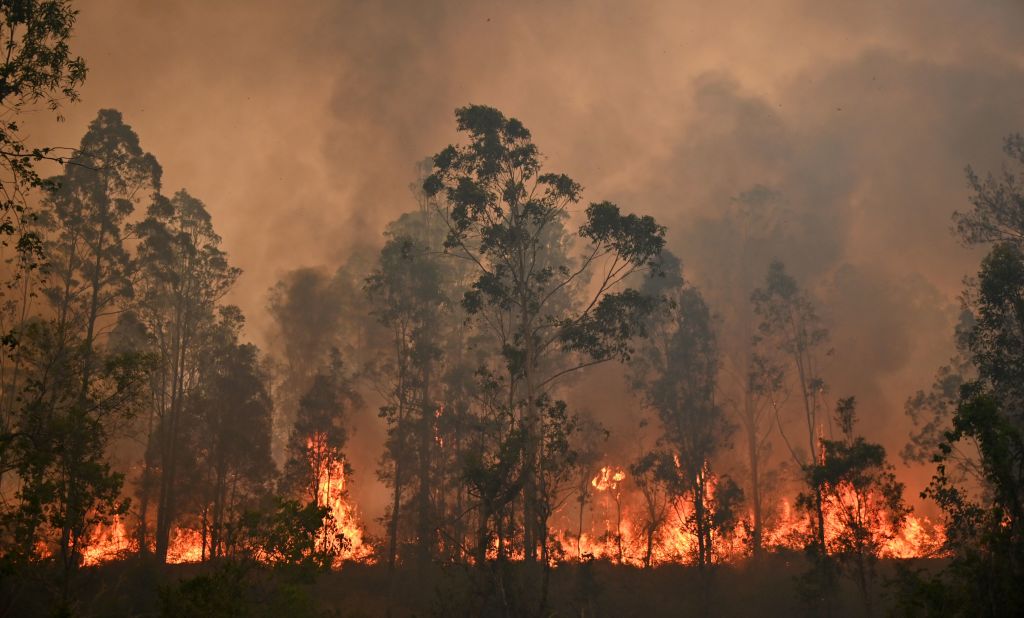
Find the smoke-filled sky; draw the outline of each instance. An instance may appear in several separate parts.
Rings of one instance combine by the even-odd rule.
[[[795,240],[786,252],[790,268],[816,290],[834,327],[830,378],[834,393],[859,395],[867,434],[886,432],[885,444],[897,452],[906,436],[902,400],[923,385],[951,350],[950,333],[960,279],[974,269],[980,254],[961,248],[949,232],[951,212],[968,204],[963,167],[999,170],[1003,136],[1024,129],[1024,4],[1018,0],[885,0],[489,2],[137,1],[82,1],[74,49],[88,60],[89,74],[80,102],[65,111],[66,123],[36,128],[38,141],[75,145],[99,107],[118,108],[163,165],[167,193],[184,186],[207,203],[234,263],[246,271],[231,298],[247,312],[250,338],[263,343],[269,325],[266,290],[288,270],[305,265],[337,266],[356,244],[377,244],[384,224],[412,205],[408,188],[415,162],[456,139],[452,110],[469,102],[493,105],[525,122],[554,169],[566,172],[584,185],[587,200],[611,199],[627,209],[652,214],[669,228],[670,247],[683,258],[687,275],[704,284],[721,249],[694,232],[729,206],[731,199],[759,184],[772,190],[792,218]]]

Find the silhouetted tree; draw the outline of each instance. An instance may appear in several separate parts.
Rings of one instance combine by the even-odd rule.
[[[751,298],[760,321],[759,330],[766,343],[776,348],[789,359],[789,374],[793,376],[806,432],[807,450],[803,455],[787,438],[779,421],[780,432],[795,461],[806,471],[819,462],[820,441],[823,437],[822,400],[825,384],[820,374],[819,364],[822,346],[827,342],[828,332],[822,325],[811,298],[800,288],[796,280],[786,272],[784,265],[774,261],[770,266],[763,286],[754,291]],[[825,542],[825,522],[820,489],[813,489],[815,496],[812,522],[817,552],[823,556],[827,553]],[[806,476],[810,481],[814,476]]]
[[[242,516],[248,510],[256,508],[269,491],[275,472],[270,450],[272,405],[267,388],[267,377],[261,366],[258,348],[238,342],[243,319],[237,307],[225,307],[220,310],[221,315],[208,353],[202,361],[199,387],[188,404],[196,421],[191,429],[198,457],[202,502],[200,506],[205,554],[212,557],[223,556],[236,548],[239,542]]]
[[[651,321],[651,334],[634,363],[634,387],[641,395],[645,404],[657,413],[662,431],[659,444],[665,450],[656,469],[669,484],[674,496],[687,498],[694,506],[693,514],[685,524],[691,527],[697,539],[696,565],[703,567],[713,562],[714,509],[712,503],[715,480],[711,470],[713,458],[727,442],[732,430],[716,397],[720,360],[711,312],[696,288],[685,285],[677,269],[670,272],[676,286],[667,292],[667,301]],[[666,457],[675,465],[666,465]]]
[[[813,513],[817,507],[819,492],[832,521],[838,524],[833,537],[828,539],[827,555],[820,556],[819,560],[835,558],[859,588],[867,613],[872,614],[872,586],[875,579],[875,567],[885,543],[894,539],[901,529],[909,511],[903,501],[903,484],[897,481],[892,467],[887,460],[885,450],[881,445],[870,443],[853,432],[856,420],[854,397],[839,400],[836,408],[835,419],[843,437],[839,440],[821,439],[821,461],[807,469],[809,490],[798,497],[798,506]]]
[[[148,547],[148,507],[151,489],[156,491],[155,553],[159,561],[166,560],[171,530],[178,514],[180,482],[179,467],[195,463],[195,458],[183,449],[188,400],[199,386],[201,361],[209,349],[216,323],[215,306],[240,275],[240,270],[229,265],[204,204],[184,191],[179,191],[170,199],[159,199],[150,207],[146,217],[136,228],[140,241],[138,251],[139,268],[135,312],[149,333],[158,368],[152,383],[153,418],[143,473],[139,536],[141,548]]]
[[[514,461],[522,460],[522,489],[526,561],[545,560],[549,506],[538,503],[549,494],[539,473],[544,440],[542,395],[563,376],[585,366],[628,356],[631,338],[642,333],[641,318],[649,312],[654,303],[631,289],[616,291],[631,274],[648,269],[662,248],[664,231],[652,218],[621,214],[617,206],[608,202],[590,204],[577,234],[586,247],[580,260],[565,258],[570,240],[564,229],[568,207],[579,200],[581,187],[566,175],[542,173],[539,153],[523,123],[486,106],[470,106],[456,110],[457,127],[469,137],[468,145],[449,146],[434,157],[434,173],[423,183],[427,197],[444,196],[439,204],[448,233],[445,247],[475,267],[475,279],[463,299],[463,308],[494,336],[504,362],[506,408],[517,420],[509,435],[521,435],[524,451],[513,456]],[[584,287],[587,277],[599,273],[590,287]]]
[[[436,549],[436,521],[431,494],[434,483],[433,462],[437,436],[436,417],[438,406],[432,389],[438,373],[436,366],[441,354],[439,343],[441,315],[445,301],[441,288],[441,274],[435,257],[430,255],[428,247],[406,235],[390,238],[382,250],[378,269],[367,279],[366,290],[375,306],[374,314],[391,333],[391,352],[384,370],[387,385],[384,389],[387,403],[380,410],[390,430],[387,445],[390,473],[385,476],[392,486],[393,497],[388,519],[388,563],[393,570],[397,556],[403,492],[415,484],[416,540],[418,558],[424,562]]]

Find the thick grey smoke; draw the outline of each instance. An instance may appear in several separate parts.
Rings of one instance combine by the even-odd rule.
[[[836,395],[860,395],[866,432],[885,432],[885,444],[895,452],[905,438],[902,399],[924,383],[948,352],[959,279],[972,270],[978,256],[958,246],[948,230],[950,212],[965,205],[964,164],[997,169],[1002,136],[1024,127],[1024,49],[1020,37],[1024,5],[1014,0],[972,2],[968,0],[725,2],[222,2],[151,2],[111,1],[82,3],[76,46],[91,67],[82,102],[68,109],[66,123],[33,137],[74,145],[98,107],[117,107],[164,166],[167,190],[184,186],[207,203],[234,263],[246,270],[232,297],[249,315],[249,336],[264,344],[268,330],[267,290],[291,269],[308,266],[337,267],[352,250],[377,243],[384,224],[412,206],[407,187],[416,162],[455,139],[452,110],[467,103],[487,103],[525,121],[554,168],[570,174],[586,187],[586,198],[616,200],[626,209],[651,213],[670,228],[670,248],[683,258],[687,275],[707,287],[721,248],[700,235],[736,197],[758,186],[772,192],[785,209],[787,242],[778,244],[778,256],[825,302],[836,351],[827,372]],[[631,424],[614,410],[596,411],[620,427]]]

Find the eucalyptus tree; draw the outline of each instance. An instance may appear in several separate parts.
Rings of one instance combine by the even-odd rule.
[[[828,331],[823,325],[812,300],[792,276],[787,273],[783,264],[775,260],[770,266],[763,286],[753,292],[751,298],[760,321],[759,331],[764,343],[775,348],[788,359],[787,373],[793,377],[806,433],[806,452],[793,444],[783,430],[781,420],[777,418],[781,436],[795,461],[806,471],[821,462],[819,457],[824,424],[829,421],[822,412],[825,384],[820,372],[820,363],[828,337]],[[812,513],[813,548],[821,559],[827,555],[822,489],[812,487],[814,499],[810,509]],[[813,480],[814,476],[808,475],[807,480]]]
[[[752,514],[751,541],[753,553],[758,556],[762,551],[767,505],[767,491],[773,470],[770,465],[775,422],[774,412],[787,398],[784,366],[777,351],[758,337],[759,320],[750,297],[761,282],[763,267],[774,256],[800,246],[801,240],[792,235],[786,224],[785,204],[780,193],[762,185],[755,185],[729,201],[728,205],[706,218],[702,218],[685,230],[688,251],[700,259],[694,276],[699,278],[702,293],[715,308],[721,322],[718,336],[722,367],[719,383],[722,405],[731,410],[741,432],[747,467],[746,498]]]
[[[489,374],[500,371],[505,395],[503,405],[513,423],[504,434],[518,436],[496,454],[512,458],[504,464],[493,462],[501,470],[519,469],[519,491],[496,491],[494,497],[523,498],[525,558],[532,563],[546,553],[548,505],[540,504],[550,494],[544,486],[545,409],[546,394],[565,376],[585,367],[630,356],[632,338],[643,334],[643,318],[653,309],[654,301],[625,286],[632,274],[651,269],[664,244],[664,229],[648,216],[625,215],[611,202],[592,203],[586,208],[574,239],[567,229],[570,208],[580,200],[582,187],[566,175],[542,171],[541,155],[524,124],[488,106],[472,105],[456,110],[457,128],[469,138],[467,144],[449,146],[433,157],[434,169],[423,185],[427,197],[440,197],[436,204],[447,230],[445,245],[450,254],[468,262],[475,275],[461,303],[478,327],[491,333],[501,362]],[[578,246],[583,248],[578,258],[568,257]]]
[[[639,490],[643,499],[643,506],[641,524],[645,542],[643,564],[644,568],[650,568],[653,564],[655,543],[670,515],[674,495],[672,479],[676,474],[673,458],[665,452],[647,451],[631,464],[629,470],[632,480]]]
[[[44,249],[48,262],[48,280],[43,292],[52,307],[58,334],[80,334],[86,359],[81,379],[84,389],[91,371],[90,361],[101,327],[100,320],[115,315],[124,309],[131,294],[135,266],[129,256],[126,244],[134,233],[127,223],[138,205],[151,203],[158,197],[162,171],[154,156],[143,150],[135,133],[116,110],[101,110],[83,138],[77,153],[54,183],[58,187],[44,200],[43,227],[46,231]]]
[[[111,437],[136,412],[138,391],[143,382],[141,357],[107,348],[105,333],[132,294],[133,265],[125,245],[130,234],[126,221],[139,202],[151,200],[159,189],[160,169],[152,155],[143,151],[136,136],[115,110],[102,110],[83,138],[79,151],[52,184],[57,188],[45,197],[38,226],[48,267],[41,282],[44,304],[36,318],[24,321],[11,377],[19,395],[7,402],[15,418],[10,451],[19,480],[18,513],[26,541],[36,534],[57,533],[56,546],[64,568],[65,597],[70,574],[80,563],[84,541],[96,523],[109,523],[114,515],[123,514],[126,506],[120,495],[123,476],[112,469],[107,458]]]
[[[4,262],[5,277],[0,287],[0,396],[0,482],[9,463],[6,451],[17,395],[21,387],[22,367],[17,351],[20,330],[39,308],[32,306],[39,278],[39,267],[45,262],[39,231],[34,224],[37,213],[30,207],[34,190],[52,190],[55,184],[38,173],[36,164],[45,160],[64,163],[71,150],[30,144],[21,127],[22,115],[40,104],[57,113],[64,103],[78,101],[78,89],[84,81],[86,70],[84,60],[72,53],[69,43],[77,14],[68,0],[30,0],[21,2],[7,2],[0,5],[0,37],[4,42],[5,54],[0,59],[0,105],[5,111],[5,120],[0,125],[0,258]]]
[[[668,301],[650,318],[650,337],[635,358],[633,365],[633,386],[640,394],[645,405],[657,413],[661,429],[659,445],[662,455],[639,462],[637,472],[660,474],[675,497],[683,497],[693,503],[693,515],[683,524],[690,527],[697,540],[696,564],[702,568],[712,563],[715,512],[713,460],[726,444],[733,429],[717,399],[720,357],[713,315],[701,295],[695,288],[684,283],[676,262],[666,253],[670,286],[664,291]],[[658,509],[652,507],[651,527],[658,522]],[[655,486],[649,483],[647,489],[654,490]]]
[[[1024,612],[1024,595],[1019,584],[1024,575],[1024,483],[1020,462],[1024,460],[1024,389],[1024,327],[1024,208],[1024,136],[1014,133],[1004,140],[1004,152],[1008,160],[1001,173],[980,175],[970,167],[966,168],[971,208],[953,213],[954,233],[965,246],[988,248],[975,278],[966,279],[954,336],[956,352],[950,362],[938,370],[931,388],[909,397],[906,408],[916,427],[903,454],[906,460],[935,463],[936,472],[922,496],[931,499],[943,510],[946,538],[944,549],[952,554],[948,566],[933,577],[912,574],[899,601],[918,611],[951,615],[1006,615]]]
[[[202,360],[200,385],[188,405],[195,421],[191,430],[200,476],[199,491],[202,502],[200,508],[204,546],[208,557],[228,555],[240,542],[239,534],[244,512],[255,508],[270,492],[276,472],[271,455],[272,402],[268,390],[268,379],[262,366],[259,351],[254,345],[239,342],[244,319],[236,306],[222,307],[209,352]]]
[[[947,519],[948,546],[957,553],[943,584],[946,595],[939,603],[964,614],[993,615],[1024,609],[1024,597],[1018,584],[1024,574],[1024,429],[1024,302],[1024,252],[1018,243],[1004,242],[995,245],[981,264],[973,309],[978,320],[969,337],[970,360],[976,375],[961,386],[954,415],[934,458],[938,471],[925,493],[942,507]],[[966,447],[977,452],[975,483],[963,482],[949,469],[957,463],[956,451]]]
[[[416,542],[420,559],[428,558],[436,546],[432,530],[436,528],[431,496],[434,478],[433,465],[436,435],[436,414],[439,404],[434,392],[441,352],[439,330],[445,302],[437,257],[431,254],[428,246],[409,236],[398,236],[390,238],[381,251],[379,267],[366,281],[366,291],[374,307],[374,315],[390,332],[390,352],[387,356],[387,367],[382,368],[387,384],[383,390],[386,402],[379,413],[388,425],[387,457],[391,467],[387,479],[392,487],[393,497],[388,518],[388,565],[393,569],[397,556],[399,523],[402,513],[402,494],[408,484],[415,483]]]
[[[92,377],[103,360],[95,351],[105,322],[122,309],[131,293],[132,263],[125,243],[130,234],[126,222],[138,204],[151,199],[159,189],[161,171],[153,156],[143,150],[136,135],[116,110],[101,110],[82,139],[79,151],[65,166],[63,175],[49,180],[55,189],[45,195],[38,219],[30,226],[40,243],[39,247],[48,264],[45,272],[34,276],[44,303],[30,314],[28,304],[35,292],[25,289],[18,308],[20,327],[30,318],[41,318],[53,330],[51,351],[54,363],[72,353],[81,355],[75,378],[75,392],[84,398]],[[15,347],[7,346],[2,366],[4,390],[2,402],[4,427],[10,427],[24,376],[23,356]],[[70,377],[59,372],[49,372],[49,378]]]
[[[835,418],[841,436],[839,440],[821,439],[821,460],[807,469],[809,490],[800,494],[797,503],[807,510],[815,509],[818,500],[824,498],[838,528],[829,542],[839,564],[859,588],[868,616],[872,613],[872,589],[876,576],[876,566],[885,543],[892,540],[902,528],[909,510],[903,500],[903,484],[896,481],[893,465],[888,462],[884,447],[867,441],[855,433],[856,403],[853,397],[840,399],[836,407]]]
[[[143,471],[140,513],[140,547],[147,548],[150,493],[156,493],[155,553],[160,562],[165,560],[179,501],[179,468],[183,461],[194,460],[191,453],[182,452],[187,401],[200,384],[202,359],[208,350],[216,327],[216,305],[237,279],[241,270],[230,266],[204,204],[183,190],[168,198],[157,199],[150,207],[146,218],[134,228],[139,237],[135,312],[149,334],[157,368],[151,380],[152,390],[151,428]]]
[[[298,414],[290,435],[287,447],[287,459],[283,471],[282,488],[285,492],[324,506],[318,482],[334,468],[341,465],[347,475],[351,470],[345,455],[345,447],[348,441],[352,414],[362,407],[364,403],[344,365],[339,352],[333,351],[329,362],[317,372],[310,387],[300,400]]]

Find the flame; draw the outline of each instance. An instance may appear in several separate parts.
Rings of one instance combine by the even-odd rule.
[[[82,545],[81,553],[83,566],[92,566],[122,557],[127,554],[137,551],[138,543],[128,535],[126,528],[120,516],[115,515],[112,519],[110,524],[96,526]]]
[[[324,452],[325,436],[315,435],[308,440],[307,446],[310,454],[310,464],[316,476],[315,499],[318,505],[327,508],[328,514],[315,542],[319,550],[327,550],[335,556],[333,567],[337,568],[347,561],[374,562],[374,551],[372,545],[366,542],[356,507],[349,502],[346,488],[347,482],[343,460],[321,457],[319,466],[315,454]],[[95,526],[81,544],[82,565],[93,566],[121,558],[129,554],[138,552],[138,541],[129,534],[122,518],[115,516],[110,523]],[[204,544],[204,537],[201,531],[185,527],[173,529],[169,543],[166,560],[170,564],[198,563],[210,555]],[[36,551],[40,558],[52,557],[52,551],[46,542],[40,541]],[[271,562],[271,556],[261,556],[262,560]]]
[[[589,482],[595,492],[589,528],[574,531],[568,509],[558,512],[552,522],[566,524],[554,527],[552,561],[601,559],[620,564],[643,566],[647,557],[647,537],[642,510],[636,502],[635,492],[627,493],[627,474],[622,467],[603,466]],[[894,525],[877,496],[859,494],[847,486],[827,495],[824,505],[826,550],[833,553],[839,552],[848,517],[872,513],[861,522],[868,527],[870,539],[880,558],[903,559],[941,556],[946,538],[943,526],[915,513],[908,514],[901,525]],[[366,540],[357,509],[349,500],[344,460],[313,457],[323,453],[324,437],[315,435],[309,439],[310,464],[316,474],[316,502],[329,511],[317,540],[318,549],[331,551],[336,557],[333,566],[338,569],[345,561],[374,562],[374,549]],[[693,563],[698,541],[692,529],[693,503],[686,495],[666,503],[665,518],[652,537],[650,565]],[[813,530],[810,518],[785,498],[767,514],[761,541],[766,550],[801,550]],[[137,539],[130,535],[122,518],[114,517],[109,524],[94,527],[81,543],[82,565],[91,566],[118,559],[138,551]],[[712,539],[712,558],[715,563],[738,562],[750,555],[750,514],[730,530],[717,531]],[[166,562],[174,564],[200,562],[209,554],[203,550],[203,533],[183,527],[173,530]],[[514,542],[503,546],[502,553],[510,560],[523,560],[523,548]],[[709,474],[707,501],[713,502],[718,480]],[[40,543],[39,557],[53,556],[48,544]],[[486,553],[491,560],[499,553],[496,539]],[[268,555],[261,560],[273,561]]]
[[[316,498],[317,504],[328,508],[329,516],[325,518],[323,526],[316,541],[319,549],[331,551],[336,557],[334,566],[339,568],[344,561],[373,562],[373,547],[364,541],[364,533],[355,506],[349,503],[346,487],[347,482],[343,460],[327,458],[324,465],[317,466],[313,454],[324,450],[325,436],[314,434],[307,442],[311,466],[316,474],[317,480]]]
[[[598,492],[615,491],[620,483],[626,478],[626,472],[621,468],[615,468],[607,466],[601,468],[600,473],[591,480],[591,484]]]
[[[580,548],[571,555],[584,559],[602,559],[635,566],[644,566],[647,538],[641,510],[620,495],[627,474],[620,468],[605,465],[590,483],[603,496],[592,505],[592,522],[589,530],[578,533],[570,532],[568,526],[553,536],[562,547]],[[877,514],[866,523],[880,558],[904,559],[941,556],[946,538],[944,528],[925,517],[909,513],[901,526],[894,526],[884,509],[864,508]],[[687,496],[669,502],[666,517],[654,535],[650,559],[651,565],[692,562],[697,552],[697,537],[690,527],[695,508]],[[781,500],[762,532],[762,543],[767,550],[801,550],[812,531],[811,523],[806,514],[797,511],[788,500]],[[841,488],[837,496],[827,500],[825,506],[825,534],[827,551],[837,553],[849,509],[856,507],[875,507],[880,498],[872,495],[858,496],[849,488]],[[714,562],[738,562],[750,555],[752,514],[729,530],[719,532],[711,541]],[[708,480],[708,501],[713,502],[717,479],[712,475]]]
[[[166,563],[171,564],[182,564],[203,562],[205,553],[203,536],[200,531],[187,528],[176,528],[170,538],[167,552]]]

